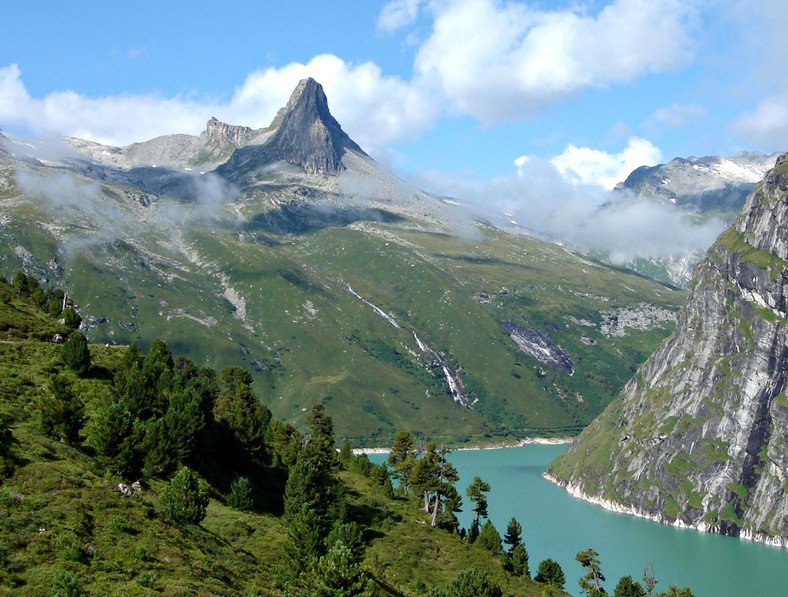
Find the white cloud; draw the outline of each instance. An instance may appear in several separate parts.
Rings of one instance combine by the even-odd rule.
[[[69,91],[52,93],[41,99],[33,98],[27,93],[17,65],[0,68],[0,121],[8,126],[25,127],[39,134],[52,133],[74,136],[111,145],[124,145],[166,134],[179,133],[199,134],[212,115],[227,122],[260,128],[269,125],[277,110],[284,105],[300,79],[311,76],[323,85],[328,96],[332,112],[348,133],[364,148],[372,151],[390,141],[415,136],[434,121],[438,112],[438,106],[416,88],[395,77],[385,77],[374,63],[350,64],[333,55],[319,55],[306,64],[292,63],[280,68],[271,68],[250,74],[228,102],[202,101],[179,96],[168,98],[152,95],[122,95],[91,98]]]
[[[570,144],[563,153],[549,160],[568,182],[597,185],[607,190],[613,189],[616,184],[623,181],[635,168],[645,165],[655,165],[662,159],[662,152],[648,140],[630,137],[624,150],[618,153],[609,153],[605,151],[586,147],[578,147]],[[519,163],[516,160],[516,164],[520,169],[526,162]]]
[[[685,256],[691,250],[706,250],[725,226],[724,222],[712,219],[699,224],[675,206],[656,203],[626,192],[609,192],[596,185],[568,181],[552,163],[533,157],[517,159],[518,174],[479,184],[466,183],[462,177],[441,177],[438,184],[451,195],[459,199],[481,218],[505,227],[513,219],[517,224],[513,231],[527,232],[554,241],[559,241],[575,249],[586,251],[593,250],[607,252],[617,263],[626,263],[637,257],[653,258]]]
[[[416,20],[421,6],[424,2],[423,0],[391,0],[382,7],[378,20],[377,25],[378,30],[389,32],[394,31],[411,24]]]
[[[435,18],[432,34],[419,49],[415,65],[418,76],[439,86],[456,109],[490,124],[529,116],[553,102],[589,86],[602,87],[631,80],[646,73],[670,71],[683,65],[691,59],[694,49],[693,31],[696,19],[692,3],[679,0],[648,2],[641,0],[615,0],[594,16],[579,7],[560,11],[536,10],[525,4],[492,0],[456,0],[429,4]]]
[[[785,151],[788,147],[788,91],[781,94],[772,96],[761,101],[753,111],[742,115],[733,123],[732,128],[734,134],[747,143],[756,145],[763,148],[767,151]]]

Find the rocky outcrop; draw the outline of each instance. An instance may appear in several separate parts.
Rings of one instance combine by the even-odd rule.
[[[504,321],[500,323],[521,351],[535,359],[541,363],[567,374],[573,374],[573,363],[571,357],[562,347],[555,344],[547,334],[509,321]]]
[[[676,158],[665,164],[638,167],[616,188],[629,190],[637,194],[680,206],[696,208],[702,211],[710,209],[739,212],[749,194],[775,162],[777,154],[766,155],[753,152],[741,152],[731,157],[708,156],[704,157]]]
[[[249,144],[236,150],[228,161],[217,169],[218,174],[241,184],[254,183],[260,171],[277,162],[286,162],[302,169],[308,175],[335,175],[347,169],[342,160],[348,150],[362,156],[366,156],[359,146],[343,131],[340,125],[330,113],[326,96],[321,85],[309,77],[299,82],[285,107],[280,110],[266,131],[271,131],[262,142]]]
[[[361,149],[342,129],[340,125],[330,113],[326,96],[321,85],[311,78],[301,80],[293,92],[287,104],[277,115],[272,124],[276,129],[267,149],[272,156],[302,166],[307,173],[335,174],[345,169],[341,159],[348,148],[363,154]]]
[[[249,127],[236,125],[230,125],[220,121],[213,116],[207,123],[205,131],[200,135],[205,139],[223,146],[240,147],[250,142],[257,132]]]
[[[788,157],[787,153],[757,186],[733,227],[723,232],[695,272],[690,300],[680,315],[675,332],[639,370],[616,401],[580,435],[567,452],[551,465],[548,475],[578,496],[615,509],[673,524],[760,541],[785,547],[788,541],[788,347]]]

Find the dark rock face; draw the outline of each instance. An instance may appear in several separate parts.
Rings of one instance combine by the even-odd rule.
[[[307,173],[335,174],[345,169],[342,163],[342,157],[348,148],[363,154],[362,150],[342,129],[340,125],[330,113],[326,96],[321,85],[309,77],[301,81],[292,94],[287,104],[277,115],[272,124],[277,129],[268,145],[267,150],[272,156],[302,166]]]
[[[563,348],[553,343],[552,339],[545,333],[508,321],[504,321],[500,323],[509,334],[511,339],[516,343],[520,350],[542,363],[570,375],[573,370],[573,364],[570,356]]]
[[[578,495],[608,507],[665,522],[788,547],[788,313],[788,157],[786,153],[747,199],[743,212],[731,228],[723,232],[695,273],[690,300],[680,315],[674,334],[654,353],[622,391],[622,395],[580,435],[568,451],[553,464],[548,474]]]

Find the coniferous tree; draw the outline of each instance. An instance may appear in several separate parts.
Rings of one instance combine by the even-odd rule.
[[[61,357],[68,368],[81,377],[89,370],[91,363],[91,356],[86,338],[79,331],[73,331],[69,336],[67,342],[62,346],[61,353]]]
[[[413,440],[410,433],[406,431],[398,431],[395,435],[391,450],[388,455],[387,464],[394,469],[392,476],[399,481],[399,485],[403,493],[407,494],[410,489],[410,477],[411,471],[416,461],[416,453]]]
[[[522,525],[513,517],[509,522],[504,537],[504,544],[508,545],[508,553],[511,554],[516,546],[522,542]]]
[[[646,562],[642,578],[644,588],[648,597],[652,597],[655,588],[658,583],[658,579],[656,578],[654,570],[653,563],[649,562]]]
[[[80,433],[85,422],[84,403],[66,377],[62,375],[54,375],[49,379],[48,388],[48,393],[41,397],[39,401],[40,427],[42,432],[46,435],[72,445],[78,444],[80,440]]]
[[[323,404],[315,404],[312,408],[306,422],[310,430],[301,457],[311,462],[319,471],[333,471],[338,465],[334,436],[333,421],[326,412]]]
[[[490,484],[482,480],[480,477],[476,476],[466,490],[467,495],[474,505],[472,510],[476,515],[477,522],[480,523],[481,516],[487,518],[488,512],[488,504],[486,494],[490,492],[491,488]]]
[[[603,592],[601,582],[605,581],[605,577],[601,570],[601,564],[597,553],[594,549],[590,548],[576,553],[576,559],[582,566],[588,570],[584,576],[579,579],[578,583],[583,591],[590,595]]]
[[[475,517],[471,522],[469,529],[466,536],[468,543],[474,543],[478,539],[480,531],[480,523]]]
[[[491,521],[487,519],[481,528],[478,539],[475,542],[489,551],[494,555],[498,555],[502,552],[501,538],[499,533]]]
[[[631,576],[627,575],[628,576],[621,577],[614,590],[613,597],[646,597],[646,591],[639,582],[634,582]]]
[[[529,561],[529,557],[526,549],[523,543],[521,542],[514,547],[510,556],[509,555],[511,570],[517,576],[530,576]]]
[[[199,480],[194,472],[187,467],[182,467],[164,490],[161,497],[161,504],[165,514],[174,520],[186,524],[199,524],[205,518],[209,499],[207,495],[200,486]]]
[[[537,574],[534,578],[535,581],[546,584],[550,584],[558,588],[563,590],[565,582],[565,576],[560,564],[553,560],[548,558],[540,562],[537,570]]]
[[[107,406],[99,409],[88,428],[87,437],[88,443],[96,449],[96,459],[99,465],[112,473],[117,474],[126,478],[130,478],[138,474],[141,464],[141,444],[144,437],[144,432],[141,424],[124,405],[118,402],[113,402]]]
[[[281,569],[279,574],[283,589],[286,595],[299,595],[308,594],[310,586],[313,582],[319,560],[323,553],[324,538],[323,533],[324,526],[317,515],[308,505],[304,504],[300,510],[289,516],[287,527],[287,540],[285,544]]]
[[[254,498],[252,485],[248,478],[244,477],[240,477],[231,483],[230,491],[227,496],[227,502],[233,509],[244,511],[251,511],[254,507]]]

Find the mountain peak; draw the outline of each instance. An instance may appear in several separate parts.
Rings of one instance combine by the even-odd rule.
[[[336,119],[331,115],[325,93],[321,85],[312,78],[305,78],[298,83],[285,107],[278,112],[272,123],[271,127],[276,129],[270,143],[271,156],[302,166],[307,173],[335,174],[345,169],[341,159],[347,149],[363,154],[360,147],[344,132]]]

